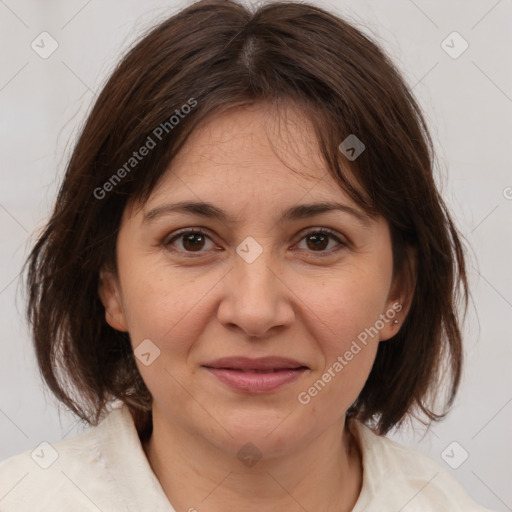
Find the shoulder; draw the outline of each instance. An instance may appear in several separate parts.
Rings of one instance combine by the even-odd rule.
[[[97,426],[84,433],[73,438],[52,443],[43,442],[34,449],[14,456],[0,463],[0,509],[4,512],[31,510],[48,511],[62,510],[71,511],[124,510],[116,500],[112,487],[114,483],[105,464],[102,451],[102,437],[113,425],[123,423],[121,412],[115,409]]]
[[[440,465],[423,453],[405,447],[386,437],[377,435],[370,428],[359,422],[353,422],[353,431],[360,444],[363,460],[363,486],[359,500],[353,512],[375,512],[385,510],[399,510],[406,512],[492,512],[477,504],[468,494],[459,482],[454,478]]]

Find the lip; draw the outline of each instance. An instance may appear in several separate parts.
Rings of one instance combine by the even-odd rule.
[[[267,373],[257,373],[253,371],[247,371],[206,367],[207,370],[223,383],[236,390],[251,393],[265,393],[273,391],[299,378],[306,370],[306,368],[290,369],[285,369],[273,371],[271,370]]]
[[[220,369],[245,370],[272,370],[293,369],[303,367],[307,368],[307,366],[300,362],[287,358],[275,356],[270,356],[259,358],[251,358],[240,356],[242,357],[231,357],[221,358],[204,364],[203,366]]]
[[[223,383],[236,390],[251,393],[264,393],[273,391],[298,379],[309,367],[297,361],[286,358],[270,356],[261,358],[253,359],[245,357],[237,357],[221,358],[203,365],[210,373]]]

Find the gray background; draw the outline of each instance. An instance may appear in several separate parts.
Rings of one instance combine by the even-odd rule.
[[[412,423],[390,437],[427,454],[453,474],[479,503],[498,511],[512,510],[511,416],[512,410],[510,319],[512,315],[511,230],[512,208],[511,138],[512,132],[512,74],[510,62],[512,7],[510,0],[489,1],[403,0],[316,2],[352,20],[382,44],[400,68],[427,115],[438,152],[440,168],[437,180],[460,228],[472,248],[468,263],[473,299],[465,329],[466,369],[461,391],[449,417],[426,433],[419,423]],[[3,241],[0,247],[0,310],[2,331],[0,366],[0,459],[34,448],[42,441],[51,442],[78,434],[83,429],[71,416],[59,410],[40,382],[31,347],[29,332],[23,315],[24,301],[18,275],[36,231],[45,225],[73,142],[93,100],[117,60],[140,33],[184,5],[175,1],[109,0],[0,1],[1,64],[0,69],[1,152],[0,223]],[[60,46],[48,59],[42,59],[30,46],[43,30],[49,32]],[[452,58],[441,45],[454,30],[470,45],[458,58]],[[452,36],[444,43],[453,54],[461,49],[462,40]],[[466,450],[470,456],[456,470],[449,467],[459,461]],[[443,459],[442,453],[454,440],[459,444],[448,449]]]

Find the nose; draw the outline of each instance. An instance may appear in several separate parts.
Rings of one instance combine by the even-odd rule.
[[[291,325],[296,317],[293,307],[293,293],[285,282],[277,265],[267,255],[268,251],[264,251],[258,258],[250,263],[237,255],[232,269],[224,279],[225,292],[219,306],[217,315],[220,322],[229,329],[239,329],[250,337],[264,338],[272,331]]]

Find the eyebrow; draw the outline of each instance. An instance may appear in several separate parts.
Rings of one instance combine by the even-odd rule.
[[[142,224],[150,223],[161,216],[173,213],[184,213],[214,219],[230,225],[234,224],[235,220],[231,218],[225,211],[208,202],[183,201],[172,204],[164,204],[156,207],[144,213]],[[279,222],[299,220],[311,217],[317,215],[333,211],[339,211],[350,214],[365,226],[369,226],[372,221],[372,217],[364,212],[347,205],[340,203],[327,201],[294,206],[282,212]]]

